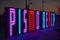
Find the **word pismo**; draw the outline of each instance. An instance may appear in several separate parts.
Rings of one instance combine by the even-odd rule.
[[[41,30],[47,28],[54,27],[55,25],[55,13],[54,12],[50,12],[40,11],[36,10],[36,11],[29,9],[30,10],[25,9],[15,8],[10,7],[6,7],[5,9],[4,20],[5,32],[6,36],[10,36],[19,35],[24,33],[31,32],[37,30]]]

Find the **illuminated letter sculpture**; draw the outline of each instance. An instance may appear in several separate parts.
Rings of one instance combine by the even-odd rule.
[[[15,15],[15,9],[14,8],[10,8],[10,14],[9,12],[10,18],[10,36],[14,35],[12,33],[12,28],[14,24],[15,26],[15,21],[16,21],[15,17],[16,13]]]
[[[42,12],[42,28],[44,29],[46,25],[46,18],[45,20],[46,16],[45,12]]]
[[[21,9],[18,9],[18,33],[21,34]]]
[[[25,29],[23,30],[25,34],[26,31],[27,33],[27,19],[26,18],[27,10],[22,11],[24,12],[23,15],[23,21],[25,25]]]
[[[48,27],[48,12],[46,12],[46,27]]]
[[[39,21],[39,15],[40,15],[39,11],[36,11],[36,29],[38,30],[40,25],[39,24],[40,19]]]
[[[52,13],[48,12],[48,26],[50,29],[51,25],[51,14]]]
[[[35,29],[35,14],[33,10],[29,10],[29,32],[36,30]]]

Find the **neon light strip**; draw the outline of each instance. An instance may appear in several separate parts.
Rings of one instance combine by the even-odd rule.
[[[37,11],[36,14],[36,28],[38,31],[39,27],[39,11]]]
[[[18,9],[18,33],[21,34],[21,9]]]
[[[46,12],[46,27],[48,27],[48,12]]]
[[[26,17],[25,14],[27,14],[27,10],[24,10],[24,16],[23,14],[24,18],[23,17],[25,25],[24,33],[27,32],[27,19],[24,17]]]
[[[14,8],[10,8],[10,15],[9,13],[10,17],[10,36],[14,35],[12,33],[12,28],[15,23],[16,19],[15,21],[15,9]],[[12,18],[12,16],[13,17],[13,21]],[[12,15],[13,13],[13,16]]]
[[[44,15],[42,15],[43,23],[42,21],[43,25],[42,23],[43,28],[45,28],[45,12],[41,13]]]

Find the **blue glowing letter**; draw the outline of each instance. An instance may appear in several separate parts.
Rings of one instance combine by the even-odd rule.
[[[20,35],[21,31],[21,9],[18,9],[18,32]]]
[[[43,18],[42,23],[42,27],[45,28],[45,12],[43,12],[42,15],[42,20]]]

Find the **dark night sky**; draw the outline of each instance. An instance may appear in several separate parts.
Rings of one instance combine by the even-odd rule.
[[[3,14],[4,11],[4,7],[15,7],[15,8],[25,8],[25,0],[0,0],[0,14]],[[45,11],[54,11],[54,12],[59,12],[57,11],[57,5],[59,5],[60,6],[60,5],[59,5],[60,4],[59,2],[60,2],[60,0],[44,0],[44,9]],[[42,10],[42,0],[28,0],[32,2],[32,4],[29,4],[30,7],[29,7],[30,9],[34,9],[34,10]],[[59,4],[58,3],[59,3]]]

